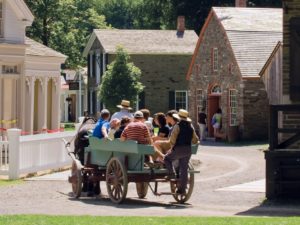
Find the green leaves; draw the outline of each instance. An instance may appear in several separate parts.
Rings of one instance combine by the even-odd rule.
[[[108,64],[108,69],[103,76],[102,82],[98,96],[105,105],[110,111],[115,111],[115,106],[120,103],[121,99],[126,99],[130,101],[134,105],[136,102],[136,98],[139,93],[141,93],[144,87],[140,81],[141,75],[141,70],[132,63],[129,62],[130,58],[128,54],[125,49],[118,45],[115,59],[109,66]]]
[[[27,35],[32,38],[68,56],[66,63],[66,67],[74,69],[80,66],[84,66],[86,63],[82,56],[82,52],[87,42],[87,40],[93,29],[105,28],[107,27],[104,16],[97,13],[95,9],[94,1],[72,0],[26,0],[27,4],[35,16],[35,19],[32,27],[27,30]]]

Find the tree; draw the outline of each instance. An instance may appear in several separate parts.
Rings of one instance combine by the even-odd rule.
[[[112,63],[108,65],[108,69],[103,76],[102,84],[98,93],[98,96],[108,109],[113,112],[115,109],[116,105],[120,103],[122,99],[126,99],[130,101],[134,104],[136,103],[136,98],[139,93],[141,93],[144,87],[139,80],[141,76],[141,70],[128,61],[131,59],[125,49],[120,46],[118,46],[116,50],[116,58]]]
[[[27,35],[37,41],[41,42],[45,45],[54,49],[68,56],[66,63],[66,67],[74,69],[85,65],[85,61],[82,56],[82,52],[91,33],[94,28],[107,28],[104,16],[98,14],[95,10],[94,1],[74,0],[26,0],[27,4],[35,16],[35,19],[32,25],[27,31]]]

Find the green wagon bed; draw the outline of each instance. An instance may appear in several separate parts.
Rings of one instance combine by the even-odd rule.
[[[75,159],[72,168],[72,175],[69,179],[69,181],[72,185],[73,191],[76,197],[80,196],[83,183],[86,182],[94,182],[106,181],[107,190],[111,200],[116,203],[120,203],[126,198],[128,183],[132,182],[136,183],[137,194],[140,198],[144,198],[146,195],[149,187],[155,195],[170,194],[179,202],[186,202],[190,197],[192,193],[194,184],[194,174],[200,172],[193,169],[192,165],[189,165],[189,181],[186,194],[182,195],[175,194],[177,187],[178,179],[170,180],[164,179],[168,171],[164,168],[150,168],[144,165],[145,156],[154,154],[153,146],[137,144],[135,141],[127,141],[123,142],[117,139],[112,141],[90,137],[89,140],[89,145],[85,150],[85,165],[80,165],[79,161]],[[170,182],[171,192],[158,192],[158,182]],[[192,154],[196,154],[198,149],[198,145],[192,145]],[[154,188],[149,184],[154,182]]]

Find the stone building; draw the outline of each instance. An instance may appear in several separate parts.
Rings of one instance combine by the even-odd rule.
[[[94,114],[101,109],[101,100],[97,99],[97,91],[101,82],[101,78],[106,69],[106,66],[114,60],[116,52],[116,47],[119,45],[123,46],[129,54],[133,63],[142,70],[142,74],[141,81],[145,87],[144,91],[139,97],[139,103],[137,108],[147,108],[153,113],[162,111],[165,112],[170,109],[177,108],[188,108],[188,83],[185,78],[192,55],[198,38],[195,32],[190,30],[184,30],[184,26],[182,30],[119,30],[115,29],[101,30],[94,30],[87,44],[83,54],[87,58],[89,67],[88,72],[89,87],[88,98],[88,107],[89,113]]]
[[[1,0],[0,3],[0,135],[5,134],[6,129],[16,127],[22,129],[23,134],[28,134],[37,133],[48,130],[58,130],[60,126],[60,68],[62,63],[64,63],[66,56],[47,47],[25,36],[25,29],[32,24],[34,17],[23,0]]]
[[[281,51],[280,43],[282,42],[282,9],[260,8],[232,7],[213,7],[201,31],[193,57],[187,75],[189,82],[189,89],[191,93],[189,109],[194,122],[197,118],[198,113],[201,108],[206,108],[208,116],[209,130],[209,134],[213,136],[213,129],[210,123],[212,117],[218,108],[222,109],[223,118],[222,129],[229,137],[234,131],[239,134],[242,139],[266,139],[268,135],[268,107],[269,103],[268,94],[272,92],[270,84],[267,89],[265,83],[271,82],[271,70],[278,69],[278,73],[281,73],[280,67],[281,63],[280,57]]]

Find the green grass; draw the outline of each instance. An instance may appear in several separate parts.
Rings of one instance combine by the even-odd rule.
[[[62,123],[64,126],[64,130],[67,131],[74,131],[75,129],[75,123]]]
[[[88,224],[95,225],[296,225],[300,224],[300,217],[275,217],[271,218],[257,217],[104,217],[82,216],[81,217],[75,216],[47,216],[25,215],[18,216],[14,215],[12,216],[0,216],[0,224],[3,225],[90,225]]]
[[[23,182],[23,180],[0,180],[0,187],[3,186],[8,186],[22,184]]]

